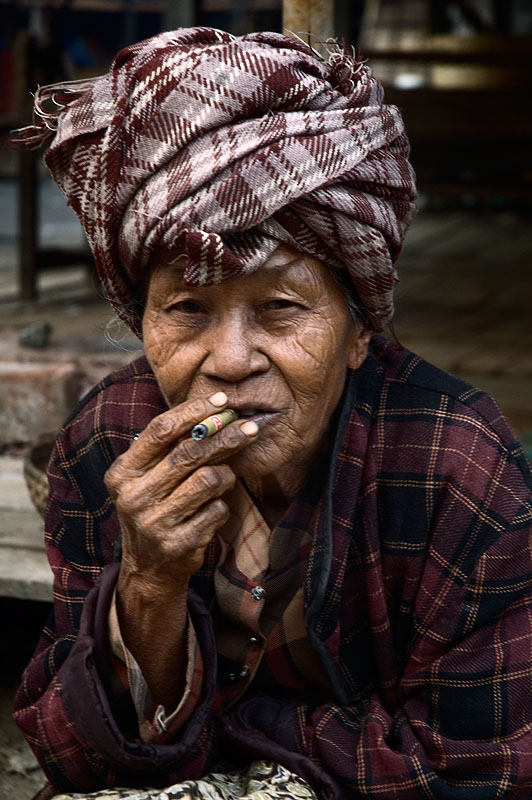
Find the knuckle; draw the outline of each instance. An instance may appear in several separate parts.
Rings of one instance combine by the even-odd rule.
[[[130,485],[122,486],[116,497],[114,502],[116,510],[119,515],[128,515],[137,510],[138,500],[139,493]]]
[[[179,452],[176,448],[169,453],[168,458],[168,462],[171,467],[177,467],[180,463],[180,459]]]
[[[153,419],[150,423],[148,430],[151,437],[157,441],[166,441],[171,433],[173,429],[172,421],[168,417],[166,414],[161,414]]]
[[[179,563],[183,566],[190,563],[191,559],[204,552],[209,540],[207,538],[203,540],[201,534],[192,525],[179,526],[179,535],[165,537],[158,542],[158,551],[162,559],[167,562]],[[200,564],[202,559],[200,556]]]
[[[222,499],[218,498],[209,503],[208,508],[208,513],[212,520],[217,522],[221,521],[225,521],[229,516],[229,510],[227,505]]]
[[[110,494],[115,493],[119,488],[121,481],[120,473],[121,469],[120,465],[116,461],[106,472],[104,476],[104,482],[106,487]]]
[[[220,483],[224,487],[224,491],[234,487],[236,480],[235,474],[231,468],[226,464],[222,464],[217,467]]]
[[[127,464],[126,459],[123,455],[119,455],[106,471],[104,475],[104,483],[110,494],[113,495],[121,491],[122,487],[132,476],[132,470]]]
[[[225,428],[221,433],[223,437],[223,441],[224,445],[228,447],[232,447],[236,446],[242,442],[243,436],[239,426],[229,426]]]
[[[110,466],[109,471],[113,472],[114,471],[119,470],[123,467],[124,455],[122,454],[117,456],[117,457]]]
[[[112,467],[104,474],[104,483],[110,494],[116,489],[116,478],[115,474],[112,470]]]
[[[191,466],[197,458],[197,443],[192,439],[185,439],[181,441],[176,449],[172,454],[175,458],[176,461],[186,466]]]
[[[152,544],[156,545],[159,552],[162,557],[166,560],[173,560],[180,555],[179,547],[176,544],[170,537],[162,537],[164,538],[159,538]]]
[[[220,476],[218,472],[214,467],[205,466],[200,468],[196,472],[196,479],[199,484],[200,489],[207,490],[216,490],[220,485]]]
[[[213,413],[213,407],[204,397],[199,397],[192,400],[188,409],[191,419],[199,421],[207,416],[208,414]]]
[[[199,539],[197,532],[190,526],[184,531],[182,540],[181,545],[185,555],[189,556],[193,553],[199,548],[201,549],[202,543]]]

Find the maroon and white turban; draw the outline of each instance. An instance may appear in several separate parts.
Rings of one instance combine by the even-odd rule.
[[[332,44],[328,63],[300,40],[273,33],[254,33],[239,37],[209,28],[193,28],[164,33],[119,52],[107,75],[81,84],[73,83],[41,88],[36,97],[36,122],[18,134],[24,146],[35,147],[54,136],[44,158],[55,179],[81,221],[91,247],[102,283],[114,308],[136,333],[140,332],[140,308],[133,300],[154,253],[181,251],[185,256],[184,282],[194,285],[218,283],[256,270],[282,241],[333,266],[347,270],[374,329],[381,329],[393,315],[394,264],[413,213],[414,177],[408,158],[409,147],[398,108],[383,103],[383,89],[365,64],[356,61],[348,48]],[[44,110],[51,99],[57,104],[54,112]]]

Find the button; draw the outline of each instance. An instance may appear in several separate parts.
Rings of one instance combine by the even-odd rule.
[[[263,587],[258,586],[251,588],[251,595],[254,599],[259,600],[263,599],[266,595],[266,592]]]
[[[250,665],[244,664],[238,673],[232,672],[228,674],[228,677],[231,682],[234,682],[239,677],[245,677],[249,674],[250,670]]]

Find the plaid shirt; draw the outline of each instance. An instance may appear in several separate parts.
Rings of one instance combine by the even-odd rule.
[[[145,359],[106,379],[85,399],[61,433],[50,467],[50,499],[47,516],[47,546],[55,577],[55,611],[26,672],[16,700],[16,718],[52,783],[59,789],[96,788],[106,785],[164,785],[203,774],[219,756],[251,760],[258,757],[281,762],[308,780],[323,798],[480,798],[530,798],[532,790],[532,605],[531,475],[526,461],[493,400],[383,339],[375,338],[363,367],[348,375],[334,442],[327,460],[319,458],[307,483],[282,520],[283,527],[307,530],[312,540],[304,585],[307,635],[323,665],[334,699],[283,684],[283,670],[267,664],[268,677],[254,685],[227,710],[215,708],[217,685],[214,580],[221,550],[214,540],[201,569],[193,577],[188,606],[205,667],[199,700],[179,733],[162,743],[142,742],[132,700],[113,692],[114,671],[110,662],[107,621],[119,567],[112,558],[119,525],[102,480],[105,469],[165,404]]]

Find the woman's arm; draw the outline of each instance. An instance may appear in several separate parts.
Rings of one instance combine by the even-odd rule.
[[[214,691],[216,658],[209,613],[200,599],[191,593],[189,597],[189,610],[200,646],[207,657],[200,696],[192,713],[177,737],[165,744],[143,743],[136,728],[136,716],[126,691],[117,692],[110,685],[111,669],[107,636],[107,619],[119,568],[117,564],[106,566],[88,593],[75,569],[58,557],[56,564],[61,574],[62,586],[56,583],[54,613],[61,621],[72,602],[83,605],[78,627],[57,627],[53,615],[44,630],[35,655],[25,672],[15,702],[15,719],[36,755],[48,779],[57,791],[89,790],[116,785],[167,785],[181,779],[200,776],[212,755],[213,733],[210,715]]]
[[[187,435],[195,423],[226,404],[227,398],[221,392],[215,403],[205,397],[185,403],[155,418],[125,453],[115,460],[104,479],[118,516],[122,533],[122,559],[117,588],[117,612],[124,642],[138,663],[151,691],[154,702],[163,705],[168,712],[175,706],[183,692],[186,663],[187,594],[190,577],[201,567],[207,545],[227,518],[228,509],[222,497],[234,485],[235,477],[229,466],[219,462],[246,446],[255,438],[258,429],[254,423],[235,424],[204,441],[195,441]]]
[[[46,522],[48,555],[54,574],[54,611],[26,673],[16,699],[15,718],[56,790],[93,789],[108,785],[165,785],[182,778],[199,776],[209,759],[213,739],[210,712],[214,687],[216,662],[210,617],[202,603],[192,592],[187,593],[188,607],[201,650],[207,654],[202,690],[195,709],[176,739],[161,745],[142,742],[134,726],[135,714],[127,697],[116,696],[109,656],[108,615],[119,576],[129,574],[113,561],[113,549],[120,525],[102,478],[112,462],[123,474],[134,446],[146,453],[147,437],[128,448],[131,437],[110,429],[102,419],[102,407],[113,405],[108,394],[104,403],[99,397],[80,412],[58,441],[49,472],[50,499]],[[135,631],[134,590],[132,605],[128,598],[128,588],[136,589],[134,581],[125,580],[122,586],[127,612],[121,615],[126,642],[159,692],[150,664],[165,647],[172,653],[183,645],[179,637],[182,620],[154,629],[149,620]],[[236,445],[227,428],[208,446]],[[157,564],[152,538],[149,553],[143,552],[144,565]],[[114,400],[122,413],[126,401],[119,390]],[[204,548],[195,544],[195,557],[201,562]],[[193,422],[206,415],[203,410],[194,409]],[[236,447],[240,447],[247,436],[242,435]],[[141,537],[140,528],[133,535]]]

